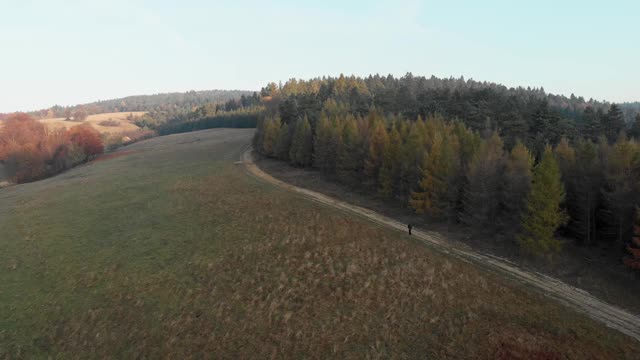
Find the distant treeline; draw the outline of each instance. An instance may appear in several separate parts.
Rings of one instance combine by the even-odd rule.
[[[330,178],[387,199],[402,202],[417,212],[469,227],[480,233],[504,234],[490,238],[516,241],[524,251],[541,255],[550,255],[560,251],[561,241],[555,237],[557,230],[583,244],[609,243],[613,252],[620,252],[632,243],[636,206],[640,200],[640,147],[635,139],[640,135],[640,116],[635,114],[633,123],[626,123],[619,105],[552,96],[535,89],[508,89],[499,85],[452,79],[447,80],[416,78],[409,75],[401,79],[389,77],[350,78],[342,77],[289,82],[282,86],[271,84],[262,90],[267,116],[258,122],[254,145],[261,154],[290,162],[294,166],[315,167]]]
[[[220,111],[212,114],[199,116],[185,119],[170,121],[156,127],[157,135],[165,135],[177,133],[181,133],[194,131],[215,128],[254,128],[257,126],[258,118],[262,113],[263,109],[260,107],[251,107],[230,111]]]
[[[144,111],[153,113],[157,116],[162,114],[165,119],[176,115],[190,112],[197,108],[211,103],[218,104],[226,103],[230,105],[225,110],[230,111],[240,107],[242,99],[251,97],[253,92],[237,90],[208,90],[204,91],[194,91],[156,94],[152,95],[139,95],[72,106],[53,106],[49,108],[31,112],[28,114],[35,118],[58,118],[73,117],[76,112],[88,115],[115,112],[125,112]],[[0,114],[0,119],[5,118],[11,114]]]

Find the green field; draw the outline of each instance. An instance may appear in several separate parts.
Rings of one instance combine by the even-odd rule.
[[[160,137],[125,147],[109,159],[90,163],[44,181],[0,189],[0,358],[272,358],[353,358],[376,357],[425,358],[637,358],[640,348],[636,342],[536,294],[485,271],[434,252],[405,235],[382,228],[363,219],[322,206],[248,176],[242,166],[236,163],[254,131],[223,129]]]

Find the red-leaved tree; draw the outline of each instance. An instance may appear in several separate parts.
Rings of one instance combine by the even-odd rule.
[[[33,119],[28,114],[22,113],[16,113],[11,115],[4,121],[4,125],[0,129],[0,160],[7,159],[10,154],[24,147],[33,147],[40,148],[46,137],[46,130],[44,125]]]
[[[46,156],[43,152],[43,149],[47,148],[47,132],[45,126],[24,113],[16,113],[9,116],[0,129],[0,158],[6,165],[9,175],[14,182],[23,182],[32,180],[40,177],[44,175],[46,171]]]
[[[104,152],[104,147],[103,140],[99,132],[89,124],[83,124],[81,125],[75,126],[69,129],[68,134],[71,143],[81,148],[85,156],[85,161],[95,156]]]

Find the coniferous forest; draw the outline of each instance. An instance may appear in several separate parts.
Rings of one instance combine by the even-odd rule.
[[[263,155],[288,162],[293,166],[315,168],[330,179],[406,206],[419,214],[469,228],[476,233],[497,234],[516,243],[523,253],[550,258],[562,250],[561,236],[584,246],[605,245],[630,267],[638,263],[633,255],[640,244],[632,241],[637,217],[636,207],[640,199],[640,114],[632,107],[600,102],[573,96],[569,97],[546,94],[543,89],[515,88],[470,80],[415,77],[408,74],[401,78],[386,76],[319,78],[307,81],[292,80],[280,85],[271,83],[260,91],[266,112],[258,122],[254,143],[255,149]]]

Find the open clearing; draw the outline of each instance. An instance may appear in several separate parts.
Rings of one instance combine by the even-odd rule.
[[[102,133],[118,133],[127,131],[131,131],[139,129],[139,127],[126,118],[131,115],[135,118],[144,115],[146,112],[118,112],[116,113],[108,113],[89,115],[85,121],[85,122],[90,124]],[[44,119],[38,120],[49,127],[54,128],[64,127],[69,128],[82,122],[65,121],[65,118],[53,118],[49,119]],[[106,126],[100,125],[101,122],[111,120],[120,123],[116,126]]]
[[[217,129],[150,139],[121,149],[125,155],[78,167],[56,177],[0,190],[0,358],[192,358],[373,358],[638,358],[640,343],[502,276],[436,251],[402,233],[374,223],[358,215],[330,208],[246,174],[244,166],[234,164],[241,156],[254,130]]]

